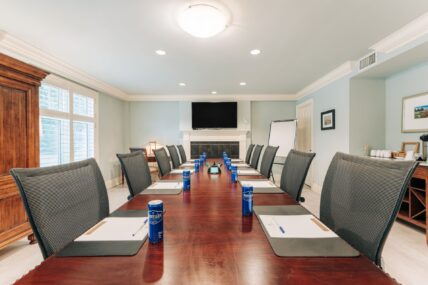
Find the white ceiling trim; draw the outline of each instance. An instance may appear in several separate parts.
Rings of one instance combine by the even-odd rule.
[[[378,52],[389,53],[427,34],[428,34],[428,13],[426,13],[411,22],[393,33],[375,44],[370,48]]]
[[[180,94],[160,95],[145,95],[132,95],[128,97],[128,101],[295,101],[295,94],[218,94],[214,95],[208,94],[202,94],[184,95]]]
[[[127,101],[128,96],[125,92],[82,71],[70,65],[65,63],[59,59],[48,54],[5,32],[0,30],[0,52],[8,55],[52,73],[99,91],[119,98]]]
[[[352,73],[354,64],[355,63],[351,61],[347,61],[325,75],[304,88],[295,95],[295,100],[297,100],[309,95],[317,91],[331,83],[339,79]]]

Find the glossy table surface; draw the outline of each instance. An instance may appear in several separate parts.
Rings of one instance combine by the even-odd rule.
[[[241,190],[239,184],[232,184],[229,173],[223,169],[221,175],[208,175],[205,166],[202,171],[191,176],[191,191],[175,195],[140,195],[125,203],[120,210],[146,209],[148,201],[155,199],[163,200],[166,212],[164,218],[164,241],[159,244],[150,244],[147,240],[135,257],[50,257],[19,280],[16,284],[201,284],[357,284],[396,284],[396,282],[363,256],[352,258],[292,258],[275,256],[256,216],[241,217]],[[291,205],[296,203],[286,194],[254,194],[254,205]],[[176,175],[168,175],[163,179],[176,179],[181,177]]]

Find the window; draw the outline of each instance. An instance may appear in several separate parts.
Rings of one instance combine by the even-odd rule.
[[[42,82],[40,89],[39,103],[40,107],[40,166],[49,166],[87,159],[96,155],[96,105],[97,93],[91,90],[52,75]]]

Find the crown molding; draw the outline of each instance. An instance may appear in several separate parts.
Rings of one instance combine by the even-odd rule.
[[[119,98],[123,100],[127,100],[129,96],[125,92],[82,71],[70,65],[65,63],[59,59],[44,52],[39,49],[34,47],[23,41],[12,36],[6,32],[0,30],[0,52],[18,59],[32,65],[36,66],[49,72],[88,87],[97,91]]]
[[[333,70],[307,86],[297,93],[294,100],[298,100],[315,92],[335,81],[352,73],[353,69],[354,63],[353,61],[347,61]]]
[[[195,94],[191,95],[173,94],[148,95],[144,94],[139,95],[135,94],[129,96],[128,99],[130,101],[208,101],[272,101],[296,101],[296,98],[294,94],[218,94],[214,95],[210,94]]]
[[[375,44],[369,48],[376,51],[385,53],[389,53],[411,42],[412,42],[425,35],[428,34],[428,13],[426,13],[419,17],[414,20],[388,36]]]

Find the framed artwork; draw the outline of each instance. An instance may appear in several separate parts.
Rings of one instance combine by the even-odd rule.
[[[328,130],[335,129],[335,109],[333,109],[321,113],[321,130]]]
[[[411,96],[404,97],[402,103],[402,133],[411,132],[424,132],[428,131],[428,93],[424,93]]]

